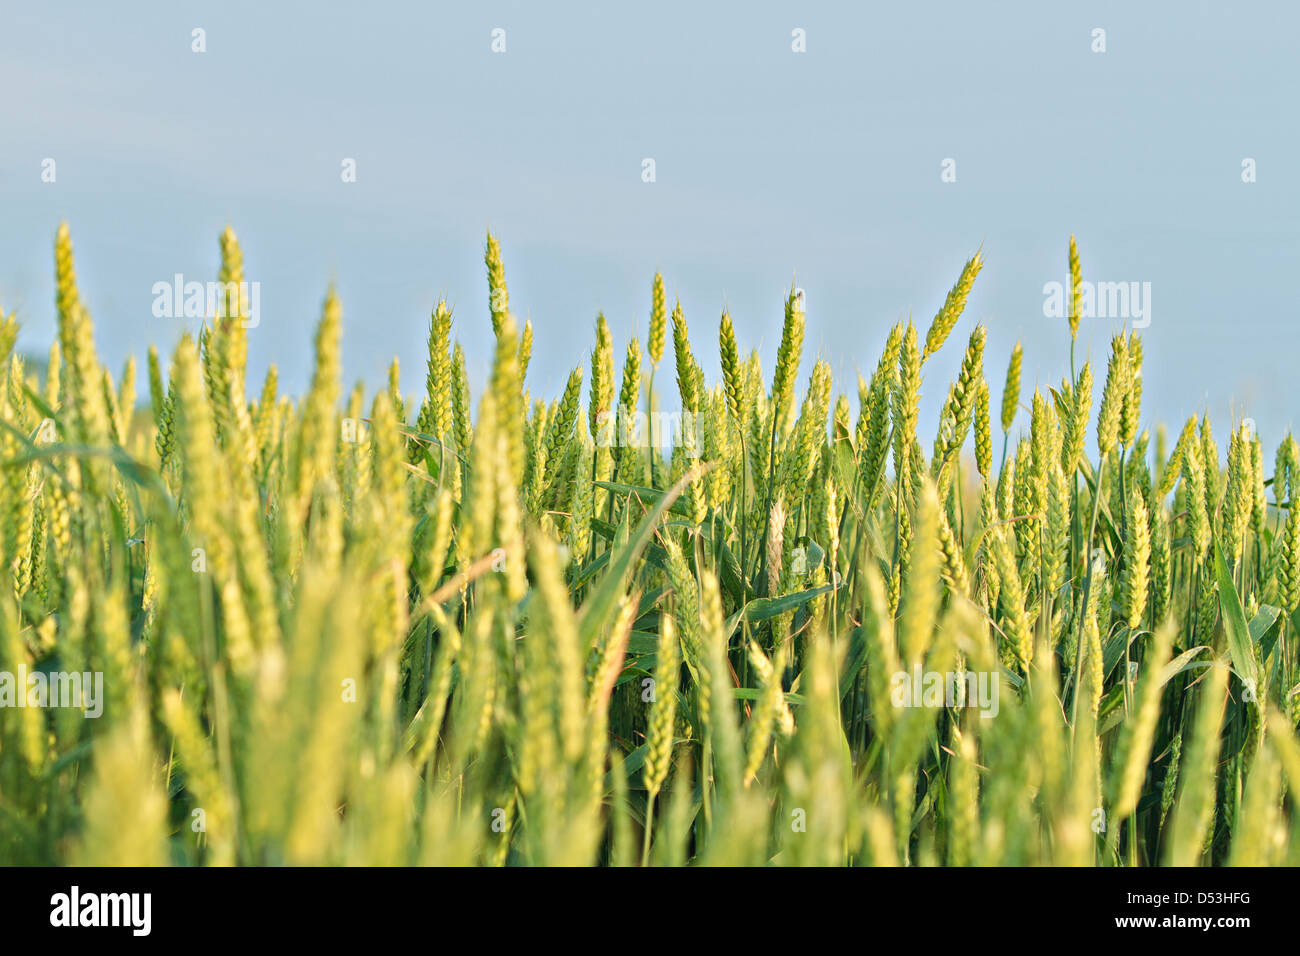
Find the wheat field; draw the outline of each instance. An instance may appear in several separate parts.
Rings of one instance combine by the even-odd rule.
[[[134,360],[116,376],[100,363],[66,225],[55,239],[58,333],[42,378],[16,353],[17,320],[0,316],[0,465],[0,862],[39,865],[1300,865],[1300,684],[1294,618],[1300,599],[1300,448],[1288,434],[1269,457],[1248,422],[1230,429],[1224,455],[1205,416],[1192,415],[1173,439],[1142,415],[1143,339],[1120,332],[1104,356],[1076,356],[1082,268],[1071,238],[1072,306],[1059,331],[1072,371],[1057,387],[1021,394],[1028,357],[1016,346],[1004,376],[985,377],[985,327],[961,319],[983,257],[971,257],[929,327],[893,326],[872,374],[846,386],[819,360],[800,382],[806,321],[801,292],[790,290],[775,367],[767,373],[723,312],[717,335],[722,381],[707,382],[695,350],[714,348],[712,325],[670,308],[662,276],[654,276],[647,337],[616,346],[603,316],[559,397],[532,396],[527,376],[534,330],[511,313],[500,244],[489,234],[485,258],[495,347],[488,382],[472,395],[450,308],[440,301],[430,319],[423,395],[408,403],[394,359],[386,389],[341,387],[342,304],[331,288],[316,327],[311,387],[298,399],[280,393],[274,365],[262,384],[247,382],[243,255],[230,228],[219,237],[221,298],[198,334],[147,356],[148,403],[137,408]],[[918,431],[920,390],[942,387],[926,370],[961,324],[965,351],[931,446]],[[84,678],[80,697],[56,707],[70,675]]]

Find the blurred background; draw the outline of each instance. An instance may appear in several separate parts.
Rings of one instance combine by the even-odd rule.
[[[1255,418],[1269,454],[1296,417],[1290,389],[1300,351],[1295,278],[1300,251],[1299,133],[1294,122],[1300,6],[1292,3],[1002,3],[991,9],[970,3],[470,3],[372,2],[360,5],[231,2],[36,5],[0,0],[0,309],[18,311],[21,349],[43,357],[55,333],[52,241],[59,220],[69,221],[101,355],[113,367],[155,342],[166,353],[192,320],[152,316],[154,282],[216,279],[219,231],[230,222],[242,242],[247,278],[261,283],[261,325],[250,333],[250,393],[273,361],[287,390],[304,388],[310,369],[310,338],[328,282],[335,281],[343,301],[345,378],[379,385],[393,355],[401,356],[405,392],[422,391],[427,320],[437,296],[449,299],[473,375],[481,379],[492,351],[483,251],[486,228],[501,237],[513,311],[536,326],[529,385],[535,396],[558,394],[571,366],[588,362],[597,310],[610,320],[620,361],[627,337],[646,332],[654,271],[681,300],[705,373],[717,372],[717,317],[728,306],[744,346],[758,347],[770,374],[791,279],[807,292],[806,362],[826,357],[856,407],[856,372],[870,373],[891,323],[910,314],[923,334],[967,258],[982,245],[986,265],[949,347],[926,366],[921,426],[930,432],[974,320],[989,325],[986,370],[997,405],[1011,345],[1025,344],[1024,398],[1069,370],[1067,323],[1043,316],[1045,282],[1068,283],[1067,238],[1077,235],[1085,280],[1151,283],[1150,326],[1145,331],[1144,427],[1163,420],[1174,436],[1188,414],[1208,409],[1221,437],[1232,419]],[[1083,319],[1077,353],[1102,371],[1119,319]],[[1257,182],[1243,183],[1244,159],[1254,159]],[[342,181],[343,160],[355,160],[356,182]],[[955,160],[956,181],[940,180],[944,160]],[[42,181],[44,160],[55,160],[55,182]],[[654,159],[654,182],[643,182],[644,159]]]

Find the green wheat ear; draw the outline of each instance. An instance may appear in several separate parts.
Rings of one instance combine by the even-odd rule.
[[[596,343],[591,354],[592,369],[589,399],[588,424],[593,436],[600,435],[604,414],[610,413],[613,395],[613,352],[612,339],[607,322],[603,313],[598,313],[596,323]]]
[[[677,380],[683,411],[692,412],[698,410],[699,398],[696,388],[695,361],[690,347],[688,327],[679,301],[673,306],[672,319],[674,352]]]
[[[1131,630],[1135,630],[1142,622],[1148,600],[1151,548],[1148,512],[1141,494],[1134,490],[1129,494],[1127,536],[1124,542],[1124,555],[1122,605],[1126,621]]]
[[[915,328],[909,321],[899,358],[899,367],[891,402],[894,422],[894,466],[903,501],[910,504],[917,491],[916,479],[920,472],[921,464],[913,450],[917,437],[921,376],[921,360]]]
[[[1110,453],[1120,441],[1123,412],[1130,391],[1128,357],[1128,351],[1123,336],[1115,336],[1112,340],[1112,349],[1098,417],[1097,431],[1098,449],[1103,456]]]
[[[629,340],[625,355],[622,383],[620,388],[618,408],[615,414],[622,414],[627,420],[626,429],[628,433],[619,435],[619,444],[616,450],[621,467],[625,447],[633,444],[635,426],[634,419],[638,406],[642,380],[642,347],[639,338],[634,336]]]
[[[456,447],[461,455],[467,455],[472,445],[473,427],[471,420],[471,397],[468,382],[468,377],[464,353],[461,345],[458,341],[453,348],[452,379],[452,392],[451,396]]]
[[[1006,375],[1001,410],[1001,425],[1004,433],[1008,433],[1014,421],[1019,404],[1019,400],[1023,351],[1021,345],[1018,341],[1013,348]]]
[[[983,384],[982,363],[987,331],[983,325],[977,325],[971,334],[958,377],[952,385],[940,419],[940,430],[935,440],[932,471],[934,477],[940,478],[940,494],[946,489],[950,473],[945,466],[956,456],[963,444],[974,419],[980,386]]]
[[[957,282],[949,292],[944,304],[934,318],[926,336],[924,350],[921,357],[922,363],[941,348],[962,314],[974,282],[983,264],[981,253],[977,251],[965,265]]]
[[[648,338],[647,350],[653,365],[657,365],[662,360],[665,343],[667,318],[665,285],[662,274],[657,272],[654,277],[652,288],[652,305]]]
[[[489,284],[489,308],[494,332],[499,335],[504,318],[509,314],[509,301],[504,268],[499,242],[489,231],[487,235],[485,258]]]
[[[659,639],[657,645],[655,675],[653,679],[654,695],[650,711],[649,727],[643,773],[645,787],[652,802],[667,776],[671,757],[678,695],[677,678],[680,662],[680,649],[672,615],[664,614],[661,618]]]
[[[297,478],[296,486],[300,507],[307,507],[316,482],[332,471],[338,433],[336,406],[339,400],[341,367],[340,346],[342,330],[342,306],[332,283],[325,297],[315,339],[315,361],[310,387],[305,400],[294,459]]]
[[[1143,355],[1142,342],[1135,332],[1129,334],[1125,343],[1127,388],[1124,393],[1121,409],[1121,427],[1120,442],[1125,447],[1133,447],[1138,434],[1142,393],[1142,375]]]
[[[1183,470],[1185,457],[1196,441],[1197,416],[1193,415],[1188,419],[1167,460],[1156,488],[1156,496],[1162,499],[1172,490]]]
[[[981,374],[977,387],[974,429],[974,438],[977,468],[981,477],[987,480],[990,475],[992,459],[992,444],[989,389],[986,381]]]
[[[1068,319],[1072,341],[1077,339],[1078,331],[1081,315],[1082,285],[1081,267],[1075,237],[1071,235],[1069,241],[1069,251],[1068,262],[1071,279],[1071,293],[1069,314]]]
[[[427,345],[426,374],[426,393],[417,417],[417,431],[442,439],[451,436],[454,416],[452,371],[450,350],[451,312],[444,299],[439,299],[432,314]]]
[[[1086,445],[1086,433],[1091,409],[1093,386],[1093,375],[1090,363],[1085,362],[1067,396],[1069,402],[1065,411],[1065,428],[1062,443],[1061,459],[1062,469],[1068,477],[1074,475],[1083,457]]]
[[[729,314],[725,309],[721,316],[719,337],[722,372],[728,411],[739,429],[744,420],[742,408],[743,392],[739,354],[733,324]]]
[[[109,417],[101,386],[102,372],[96,356],[91,318],[81,302],[78,290],[72,244],[67,224],[61,222],[56,237],[56,278],[59,340],[64,361],[67,366],[67,388],[70,393],[68,403],[78,437],[87,444],[98,445],[106,443],[109,433]],[[90,466],[87,472],[97,490],[100,481],[96,476],[101,469]]]
[[[19,327],[15,316],[12,312],[8,317],[4,316],[2,307],[0,309],[0,364],[7,364],[17,338]]]
[[[555,414],[549,421],[546,436],[547,460],[553,462],[558,462],[560,453],[568,444],[572,438],[579,412],[581,387],[584,371],[580,364],[571,372],[561,399]]]
[[[528,367],[531,358],[533,345],[533,327],[531,321],[526,318],[520,339],[517,359],[519,367],[519,376],[521,383],[525,380]]]
[[[524,415],[526,411],[518,362],[519,331],[514,318],[508,314],[503,315],[499,326],[489,387],[492,392],[496,410],[500,416],[498,423],[510,481],[517,487],[521,484],[524,470]]]
[[[779,435],[786,434],[792,409],[794,388],[800,363],[805,329],[805,317],[801,299],[793,285],[785,303],[785,313],[781,340],[779,346],[770,399],[775,433]]]

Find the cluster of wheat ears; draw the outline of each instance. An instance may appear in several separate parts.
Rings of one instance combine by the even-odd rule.
[[[857,413],[819,360],[798,397],[805,324],[802,296],[792,290],[770,381],[755,351],[742,358],[729,314],[719,322],[721,384],[707,384],[679,306],[669,312],[662,277],[655,276],[647,342],[629,341],[619,378],[610,330],[598,317],[594,348],[555,401],[532,400],[526,382],[533,332],[511,315],[499,243],[489,235],[486,258],[496,349],[482,394],[472,398],[449,307],[439,301],[429,325],[426,390],[417,408],[402,397],[396,360],[379,393],[340,392],[341,303],[331,289],[322,306],[309,391],[298,401],[279,394],[274,366],[254,401],[247,396],[242,252],[230,229],[220,237],[223,308],[165,361],[148,353],[150,412],[136,411],[133,362],[116,380],[99,362],[65,226],[56,235],[58,336],[43,381],[23,367],[12,315],[1,324],[0,673],[103,674],[103,716],[0,697],[0,862],[40,864],[1018,864],[1103,865],[1300,863],[1300,707],[1294,615],[1300,600],[1300,448],[1287,436],[1266,479],[1261,441],[1245,426],[1230,434],[1224,467],[1208,419],[1191,417],[1172,446],[1141,426],[1143,346],[1136,334],[1115,335],[1105,371],[1074,367],[1082,275],[1072,239],[1071,377],[1021,400],[1021,348],[1013,350],[1000,402],[1001,464],[996,472],[983,325],[972,329],[928,456],[916,429],[926,363],[953,333],[983,261],[972,257],[924,335],[908,321],[893,327],[870,380],[858,379]],[[632,432],[635,412],[664,405],[700,428],[663,447]],[[996,681],[996,709],[975,703],[964,673]],[[899,691],[908,679],[958,674],[945,693]],[[654,388],[670,331],[676,388]]]

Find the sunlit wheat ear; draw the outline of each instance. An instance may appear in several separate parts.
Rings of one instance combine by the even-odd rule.
[[[1098,416],[1097,429],[1098,450],[1104,456],[1114,450],[1122,436],[1123,410],[1130,391],[1128,351],[1122,335],[1112,338],[1110,358]]]
[[[1015,417],[1019,403],[1019,399],[1023,350],[1018,341],[1013,348],[1006,375],[1001,410],[1001,425],[1004,432],[1009,432]]]
[[[722,370],[728,411],[739,429],[744,419],[742,404],[744,400],[739,356],[734,327],[729,313],[724,310],[720,323],[719,339]]]
[[[445,301],[440,299],[434,309],[430,323],[427,346],[426,371],[426,393],[421,405],[417,419],[417,430],[444,440],[451,437],[453,417],[453,381],[450,349],[451,313]]]
[[[71,239],[66,223],[61,223],[57,234],[55,252],[59,341],[66,370],[68,397],[65,401],[79,439],[86,444],[99,445],[107,441],[110,425],[101,387],[101,370],[96,356],[91,319],[79,296]],[[102,468],[88,462],[87,479],[93,483],[91,490],[96,490],[101,480]]]
[[[1300,509],[1293,505],[1288,510],[1279,548],[1280,552],[1280,575],[1281,593],[1285,608],[1290,612],[1294,612],[1300,605]]]
[[[657,795],[668,773],[673,743],[673,734],[677,705],[677,673],[680,663],[678,642],[672,616],[664,614],[661,618],[661,624],[653,682],[654,696],[651,707],[643,775],[645,787],[652,801]]]
[[[297,434],[297,445],[293,459],[296,468],[295,487],[300,508],[305,508],[316,481],[331,471],[339,434],[336,422],[336,407],[340,394],[342,306],[332,285],[326,295],[316,333],[314,367]]]
[[[1141,338],[1131,331],[1125,344],[1125,371],[1127,387],[1124,392],[1120,416],[1120,442],[1126,447],[1133,447],[1138,433],[1143,382],[1142,375],[1143,354]]]
[[[0,364],[8,361],[17,339],[19,328],[16,317],[12,312],[8,316],[4,315],[3,308],[0,308]]]
[[[1274,501],[1279,507],[1291,501],[1294,488],[1300,475],[1300,447],[1289,432],[1279,445],[1275,455],[1273,490]]]
[[[941,414],[939,433],[936,437],[932,462],[932,476],[939,480],[941,497],[945,492],[957,463],[957,456],[974,421],[979,393],[983,385],[982,362],[986,336],[986,328],[978,324],[971,334],[958,376],[950,388],[949,395]],[[977,453],[979,437],[976,433]]]
[[[656,272],[652,287],[652,306],[648,333],[647,352],[653,365],[657,365],[663,359],[667,323],[666,294],[664,280],[662,274]]]
[[[1198,563],[1208,552],[1212,530],[1212,520],[1206,506],[1206,500],[1208,496],[1206,471],[1202,463],[1203,451],[1200,442],[1193,438],[1180,455],[1185,489],[1185,523],[1193,547],[1192,556]]]
[[[1071,517],[1071,490],[1065,474],[1054,459],[1048,466],[1046,520],[1043,529],[1042,579],[1046,590],[1045,601],[1050,602],[1060,590],[1065,581]]]
[[[1092,406],[1093,376],[1090,363],[1085,362],[1068,394],[1069,404],[1065,411],[1061,458],[1062,469],[1068,477],[1074,475],[1085,452],[1087,431]]]
[[[921,465],[912,451],[917,439],[921,376],[921,361],[915,328],[909,322],[899,356],[899,367],[891,401],[893,417],[893,458],[895,475],[901,504],[900,511],[910,507],[918,490],[915,479]]]
[[[580,409],[580,393],[584,369],[579,365],[570,374],[555,414],[549,421],[545,431],[543,463],[544,470],[542,482],[550,480],[561,466],[562,455],[572,440]]]
[[[771,508],[768,526],[767,550],[765,567],[767,575],[768,595],[775,597],[779,591],[779,583],[783,567],[784,541],[784,530],[786,522],[786,515],[783,500],[778,497]]]
[[[1072,341],[1077,339],[1082,309],[1082,282],[1081,267],[1075,237],[1071,234],[1069,242],[1068,264],[1071,278],[1070,303],[1068,318]]]
[[[981,376],[977,387],[974,427],[974,440],[977,468],[982,478],[989,479],[992,464],[992,440],[988,385],[986,380]]]
[[[904,665],[910,669],[918,665],[923,660],[933,636],[940,595],[938,585],[942,564],[942,550],[940,536],[940,509],[937,493],[932,483],[925,481],[918,498],[916,523],[911,542],[912,550],[904,583],[899,633],[899,643]]]
[[[862,491],[869,499],[874,495],[888,451],[888,434],[891,402],[904,333],[903,325],[894,325],[866,392],[860,391],[861,406],[857,431],[858,459],[858,480]]]
[[[1239,558],[1254,502],[1253,457],[1250,440],[1245,434],[1244,426],[1232,433],[1229,443],[1227,476],[1222,506],[1222,536],[1225,549],[1234,564]]]
[[[958,595],[967,595],[970,590],[970,581],[966,566],[965,560],[956,537],[945,514],[941,512],[939,516],[938,531],[943,560],[942,574],[951,592]]]
[[[551,693],[555,715],[553,719],[563,759],[572,765],[584,754],[584,724],[587,699],[584,668],[585,653],[574,614],[562,581],[560,562],[553,543],[538,531],[529,535],[529,558],[535,584],[533,611],[536,623],[532,648],[526,647],[526,660],[538,662],[537,667],[546,666],[554,685]]]
[[[922,363],[941,348],[964,310],[967,299],[983,263],[980,251],[966,263],[957,282],[950,291],[942,307],[935,317],[926,336],[924,349],[921,358]]]
[[[604,790],[605,757],[608,746],[609,701],[617,680],[625,665],[628,644],[640,598],[640,593],[633,592],[624,597],[617,612],[611,632],[601,644],[591,650],[589,665],[590,679],[588,683],[586,707],[589,786],[591,799],[598,802]]]
[[[786,660],[784,647],[778,648],[773,659],[769,660],[752,640],[747,647],[747,653],[762,687],[762,694],[750,719],[743,784],[747,787],[754,782],[772,744],[774,730],[778,729],[782,735],[789,736],[794,730],[793,716],[785,699],[782,683]]]
[[[533,326],[530,320],[526,319],[520,337],[517,358],[519,369],[519,376],[521,383],[525,380],[529,364],[531,360],[533,344]]]
[[[636,433],[636,419],[642,383],[642,348],[639,338],[632,337],[628,343],[624,360],[622,382],[619,392],[618,407],[614,410],[616,418],[615,426],[624,430],[618,435],[617,460],[621,469],[624,458],[640,460],[640,456],[629,449],[638,448],[639,439]]]
[[[792,448],[783,463],[781,483],[786,499],[792,501],[801,496],[815,466],[814,449],[819,449],[825,439],[826,423],[831,384],[831,373],[828,364],[819,361],[815,366],[809,380],[808,388],[792,438]]]
[[[675,303],[672,313],[672,332],[675,363],[679,396],[684,411],[694,411],[698,409],[699,399],[695,374],[695,362],[691,349],[688,329],[680,303]]]
[[[1202,417],[1200,427],[1200,459],[1204,475],[1204,496],[1205,510],[1212,526],[1218,523],[1221,492],[1221,469],[1219,448],[1213,436],[1212,425],[1208,413]]]
[[[499,334],[502,321],[509,313],[509,303],[504,266],[499,242],[489,231],[487,235],[485,257],[489,287],[489,308],[494,331]]]
[[[1256,535],[1262,534],[1267,512],[1267,502],[1264,472],[1262,440],[1256,435],[1250,443],[1252,491],[1250,529]]]
[[[794,394],[794,390],[799,368],[805,331],[805,316],[802,306],[802,301],[798,299],[793,288],[786,301],[783,328],[777,355],[777,361],[769,400],[773,409],[775,434],[784,435],[788,428]]]
[[[1002,623],[1009,650],[1018,665],[1027,670],[1032,659],[1033,647],[1033,637],[1029,621],[1026,614],[1024,591],[1011,544],[1007,533],[1000,531],[992,535],[992,547],[1001,586],[1001,602],[1005,617]]]

